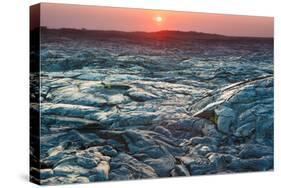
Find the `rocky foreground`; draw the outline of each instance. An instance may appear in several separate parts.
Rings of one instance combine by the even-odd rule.
[[[174,42],[167,43],[159,41],[150,45],[149,41],[138,45],[127,40],[119,46],[113,41],[94,42],[65,39],[58,44],[55,40],[43,43],[40,99],[41,104],[31,104],[34,111],[41,111],[41,145],[40,160],[42,169],[31,169],[40,172],[41,184],[81,183],[111,180],[121,180],[228,173],[258,171],[265,171],[273,169],[273,71],[271,43],[260,41],[234,41],[229,46],[229,41],[215,42],[190,42],[174,48]],[[48,39],[57,36],[52,34]],[[194,48],[189,47],[193,44]]]

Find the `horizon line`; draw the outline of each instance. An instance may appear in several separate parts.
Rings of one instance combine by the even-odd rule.
[[[227,37],[240,38],[238,37],[245,38],[259,38],[270,39],[274,39],[274,36],[256,36],[238,35],[228,35],[217,33],[210,33],[201,31],[191,30],[172,30],[167,29],[152,31],[147,31],[135,30],[129,31],[123,30],[105,29],[96,29],[86,28],[64,27],[59,27],[61,28],[56,27],[40,26],[40,28],[44,28],[52,30],[63,30],[63,29],[67,30],[67,29],[71,30],[90,31],[100,31],[115,32],[134,33],[154,33],[166,31],[169,32],[174,32],[191,33],[189,32],[197,33],[213,35],[215,35],[223,37]]]

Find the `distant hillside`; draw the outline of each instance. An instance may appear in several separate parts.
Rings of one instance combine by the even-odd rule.
[[[43,35],[47,37],[53,37],[51,36],[60,37],[74,38],[85,39],[98,39],[102,40],[111,39],[117,39],[142,40],[171,40],[173,41],[180,40],[232,40],[243,39],[272,40],[272,38],[267,38],[247,37],[243,37],[227,36],[223,35],[206,33],[193,31],[183,31],[163,30],[155,32],[144,32],[140,31],[132,32],[121,31],[107,30],[97,30],[75,29],[64,28],[60,29],[50,29],[42,26],[41,30]]]

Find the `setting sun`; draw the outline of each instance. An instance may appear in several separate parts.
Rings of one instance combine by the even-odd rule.
[[[163,21],[162,17],[160,16],[156,16],[155,19],[155,21],[159,23]]]

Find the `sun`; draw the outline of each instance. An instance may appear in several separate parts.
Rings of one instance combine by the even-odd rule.
[[[161,23],[163,20],[164,19],[160,16],[156,16],[155,19],[156,22]]]

